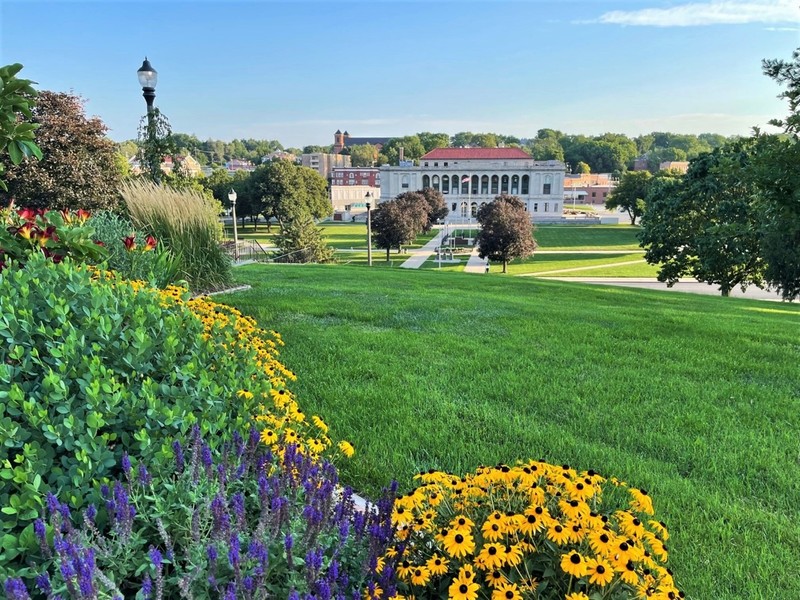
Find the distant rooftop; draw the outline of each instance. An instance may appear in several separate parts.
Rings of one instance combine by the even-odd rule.
[[[435,148],[420,158],[420,160],[458,160],[481,159],[531,159],[532,157],[526,152],[518,148]]]

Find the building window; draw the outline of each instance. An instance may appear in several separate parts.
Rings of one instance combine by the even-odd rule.
[[[525,195],[529,194],[529,175],[523,175],[522,179],[521,190],[521,194]]]
[[[453,175],[451,179],[452,184],[451,182],[452,193],[454,194],[458,194],[459,186],[459,180],[457,175]]]
[[[481,194],[488,195],[489,191],[489,178],[486,174],[481,177]]]
[[[425,163],[426,168],[428,165],[428,163]]]
[[[544,207],[544,212],[549,212],[549,203],[547,202],[545,202]]]
[[[365,178],[361,180],[361,184],[364,185],[369,185],[369,180]]]
[[[430,187],[430,177],[427,175],[423,175],[422,180],[422,185],[423,189],[426,188]]]
[[[503,175],[501,181],[501,194],[508,194],[509,190],[509,178],[507,175]]]
[[[498,176],[497,175],[493,175],[491,179],[491,194],[496,195],[498,194],[499,180]]]
[[[462,217],[466,217],[467,215],[468,206],[466,202],[462,202],[461,205],[461,215]]]
[[[607,197],[607,192],[603,192],[603,198]]]
[[[450,179],[447,175],[443,175],[445,176],[442,176],[441,185],[441,190],[443,194],[449,194],[449,185]]]
[[[551,193],[551,183],[544,183],[543,186],[543,195],[550,195]]]
[[[517,175],[513,175],[511,179],[511,194],[516,196],[519,192],[519,176]]]
[[[456,212],[457,208],[457,204],[456,203],[452,203],[451,206],[451,212]]]
[[[462,177],[461,188],[461,194],[466,195],[469,193],[469,178],[466,174]],[[462,215],[466,217],[466,214]]]
[[[478,208],[478,207],[477,203],[473,202],[472,204],[471,202],[471,217],[473,218],[477,216]]]
[[[538,212],[538,203],[534,203],[534,205],[532,206],[534,206],[533,210],[534,212]]]
[[[434,162],[434,167],[438,167],[438,162]]]
[[[559,209],[559,207],[558,203],[555,203],[554,206],[554,212],[558,213]]]
[[[471,181],[471,193],[477,195],[478,193],[479,178],[477,175],[473,175]]]
[[[596,197],[596,192],[593,191],[592,193],[592,197]]]
[[[432,178],[432,186],[434,190],[439,191],[440,184],[439,183],[439,176],[435,174]]]
[[[407,175],[403,175],[401,179],[401,187],[404,188],[408,188],[409,186],[409,179]]]
[[[445,162],[443,163],[444,167],[448,167],[448,162]]]

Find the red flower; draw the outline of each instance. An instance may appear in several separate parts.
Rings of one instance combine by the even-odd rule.
[[[94,243],[95,244],[99,246],[105,247],[106,245],[103,241],[97,240],[95,240]]]
[[[44,247],[48,240],[52,239],[54,242],[58,242],[58,237],[56,233],[56,227],[51,225],[39,236],[38,241],[40,247]]]
[[[132,235],[123,239],[123,243],[128,251],[133,251],[136,247],[135,237]]]
[[[29,208],[24,208],[17,211],[18,215],[23,219],[28,222],[33,222],[38,214],[42,214],[38,210]]]
[[[151,235],[146,238],[146,243],[144,247],[144,251],[149,251],[154,249],[157,245],[157,240]]]
[[[31,221],[27,221],[27,222],[18,228],[17,227],[16,233],[25,239],[30,240],[31,238],[35,238],[37,234],[40,230]]]
[[[84,223],[90,216],[90,212],[82,209],[79,209],[76,213],[76,217],[80,223]]]
[[[69,224],[71,223],[73,219],[72,214],[68,209],[61,209],[60,213],[65,223]]]

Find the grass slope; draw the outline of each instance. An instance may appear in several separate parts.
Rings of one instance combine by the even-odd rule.
[[[518,278],[479,277],[457,273],[321,266],[251,266],[237,270],[237,278],[253,286],[253,290],[223,298],[284,335],[283,361],[300,375],[293,387],[307,411],[324,415],[334,435],[353,440],[358,455],[343,467],[343,478],[358,489],[372,493],[394,476],[407,488],[414,473],[431,467],[463,472],[481,465],[537,457],[617,476],[651,492],[658,514],[671,529],[671,565],[692,599],[783,598],[800,579],[800,460],[797,455],[800,425],[800,306]]]

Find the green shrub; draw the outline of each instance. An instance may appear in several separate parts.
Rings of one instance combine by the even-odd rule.
[[[127,282],[92,278],[91,268],[68,260],[56,264],[35,253],[22,270],[11,265],[0,273],[0,445],[0,576],[20,569],[26,552],[35,546],[29,526],[43,508],[43,495],[50,489],[76,508],[96,499],[98,486],[112,474],[125,449],[153,466],[172,457],[169,441],[197,424],[209,440],[217,439],[219,432],[247,426],[259,400],[269,396],[270,382],[255,359],[255,350],[246,344],[218,344],[187,305],[174,301],[175,288],[163,292]],[[212,327],[224,334],[231,318]],[[236,395],[245,386],[249,393]]]
[[[180,258],[160,242],[152,248],[153,237],[136,230],[131,221],[110,211],[99,211],[91,216],[88,223],[94,230],[94,239],[103,243],[108,252],[106,263],[107,267],[126,279],[147,281],[156,287],[163,288],[177,281],[180,277]]]
[[[221,232],[219,221],[219,203],[194,190],[178,190],[144,181],[133,181],[122,185],[121,192],[135,228],[151,234],[163,242],[179,257],[181,277],[188,281],[193,291],[208,291],[229,287],[232,282],[231,262],[220,246]]]

